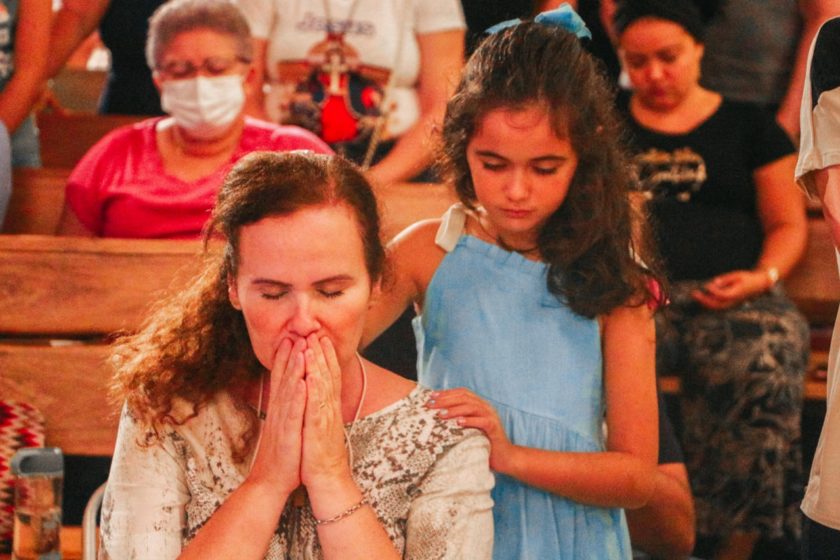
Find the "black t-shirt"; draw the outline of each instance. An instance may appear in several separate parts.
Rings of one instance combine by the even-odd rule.
[[[163,114],[160,105],[159,95],[154,85],[145,57],[145,47],[148,29],[148,18],[167,0],[111,0],[108,9],[101,20],[99,28],[101,39],[111,52],[111,68],[105,90],[100,101],[100,112],[109,114],[158,115]]]
[[[631,149],[639,179],[639,187],[649,197],[654,234],[671,280],[706,279],[728,271],[754,268],[762,248],[763,232],[756,206],[756,188],[753,178],[754,170],[794,152],[794,147],[771,113],[755,105],[724,100],[716,112],[692,131],[684,134],[667,134],[644,128],[633,119],[628,110],[629,96],[623,94],[618,102],[627,117]]]

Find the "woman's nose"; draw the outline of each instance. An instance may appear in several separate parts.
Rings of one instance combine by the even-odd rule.
[[[664,70],[662,66],[659,62],[651,62],[648,66],[647,71],[648,79],[652,81],[658,80],[662,78],[664,74]]]
[[[295,302],[295,308],[292,315],[289,326],[292,333],[301,337],[305,337],[318,331],[320,327],[320,323],[317,318],[312,307],[312,302],[305,298],[298,298]]]

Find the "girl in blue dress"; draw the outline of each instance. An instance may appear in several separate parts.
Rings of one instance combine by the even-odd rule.
[[[461,425],[483,429],[492,443],[490,464],[496,475],[494,518],[496,559],[604,559],[632,557],[623,508],[641,508],[652,495],[657,451],[657,412],[654,371],[655,339],[651,303],[660,299],[648,257],[640,227],[631,226],[630,175],[621,147],[610,92],[594,60],[584,50],[574,32],[586,32],[570,10],[511,25],[490,35],[469,60],[456,93],[448,104],[443,130],[444,162],[461,201],[440,219],[413,224],[391,243],[392,276],[366,324],[367,341],[385,329],[412,302],[421,314],[414,320],[420,382],[437,390],[428,406]],[[569,22],[566,26],[554,25],[555,18]]]

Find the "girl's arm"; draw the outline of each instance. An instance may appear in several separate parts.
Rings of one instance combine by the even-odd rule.
[[[439,219],[417,222],[400,233],[388,244],[386,273],[373,297],[373,304],[366,317],[361,347],[366,347],[391,325],[412,302],[422,307],[422,296],[438,265],[445,255],[444,251],[435,245],[435,236],[440,223]]]
[[[494,408],[464,388],[438,392],[429,407],[443,409],[440,416],[458,419],[462,425],[482,429],[491,441],[490,465],[492,469],[549,492],[586,504],[608,507],[636,508],[644,506],[652,495],[656,471],[657,445],[657,410],[655,386],[655,335],[651,311],[645,305],[634,307],[619,307],[604,318],[603,334],[604,378],[607,409],[607,450],[603,452],[570,452],[545,450],[514,445],[509,441]]]
[[[45,81],[45,73],[49,49],[49,37],[52,8],[50,0],[21,0],[19,7],[13,57],[15,69],[11,79],[0,93],[0,117],[11,135],[29,114],[42,92]]]
[[[649,503],[644,507],[627,511],[627,521],[633,547],[646,552],[657,558],[687,558],[691,553],[695,544],[695,511],[687,471],[684,463],[663,463],[658,466],[655,481],[655,489]]]
[[[464,57],[464,29],[417,34],[420,53],[420,74],[417,88],[420,116],[417,122],[398,139],[394,147],[385,158],[370,169],[368,176],[375,185],[382,185],[411,179],[425,169],[432,161],[433,139],[441,127],[447,101],[454,90]]]
[[[763,247],[755,269],[734,271],[716,277],[706,284],[706,292],[697,292],[693,295],[701,304],[711,309],[723,309],[735,305],[748,298],[764,292],[773,286],[770,270],[775,269],[779,278],[784,278],[803,254],[807,239],[807,226],[804,197],[793,181],[796,155],[788,155],[756,169],[753,175],[756,186],[757,209],[764,233]]]

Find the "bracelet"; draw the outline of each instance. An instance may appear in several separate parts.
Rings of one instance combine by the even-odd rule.
[[[778,268],[774,266],[764,269],[767,276],[770,282],[770,289],[777,284],[780,278],[780,273]]]
[[[369,503],[366,497],[363,497],[360,501],[338,514],[328,519],[321,519],[315,518],[315,526],[337,522],[351,515]]]

